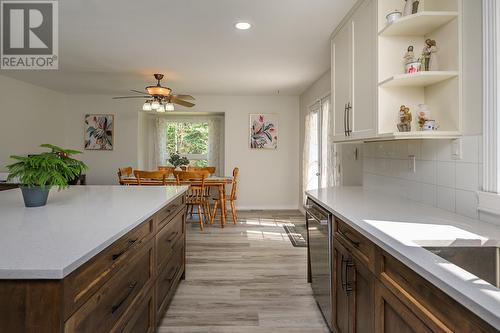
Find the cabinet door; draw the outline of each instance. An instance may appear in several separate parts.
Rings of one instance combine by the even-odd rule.
[[[375,333],[431,333],[432,331],[389,291],[380,283],[376,281],[375,286]]]
[[[345,130],[346,130],[345,117],[345,112],[346,104],[350,101],[351,89],[351,24],[345,24],[332,40],[332,51],[331,49],[332,61],[332,90],[331,94],[332,98],[332,103],[334,115],[334,141],[341,141],[346,139]]]
[[[347,283],[351,285],[353,290],[350,299],[350,321],[351,327],[350,332],[357,333],[372,333],[374,330],[374,290],[375,278],[369,269],[360,262],[354,259],[354,266],[348,266]]]
[[[376,45],[375,4],[375,0],[365,0],[355,12],[352,17],[351,23],[352,35],[352,98],[350,100],[352,108],[349,112],[350,129],[353,131],[352,136],[356,138],[364,138],[372,136],[376,133],[375,129],[376,121],[376,105],[375,94],[377,85],[376,78],[376,64],[377,54]]]
[[[334,281],[333,296],[334,299],[333,304],[333,326],[337,333],[349,333],[349,296],[346,290],[346,275],[345,266],[350,257],[346,250],[336,241],[334,239],[333,252],[333,265],[335,273],[333,277]]]

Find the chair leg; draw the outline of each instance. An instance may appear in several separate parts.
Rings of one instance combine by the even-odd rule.
[[[205,207],[205,212],[206,224],[210,224],[212,223],[211,218],[211,214],[209,202],[207,201],[205,204],[204,209]]]
[[[213,224],[217,213],[218,203],[219,203],[218,200],[215,200],[214,203],[213,212],[212,210],[211,219],[211,224]]]
[[[189,216],[192,217],[194,208],[194,206],[191,206],[189,212]]]
[[[198,213],[199,217],[200,229],[202,230],[204,229],[204,225],[202,216],[201,211],[201,207],[199,204],[197,207],[198,211],[199,215]]]
[[[230,201],[231,207],[231,211],[233,219],[233,224],[236,224],[237,222],[237,215],[235,206],[235,202],[232,200]]]

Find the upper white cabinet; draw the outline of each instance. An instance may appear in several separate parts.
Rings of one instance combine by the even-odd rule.
[[[367,0],[359,5],[354,13],[338,31],[332,41],[332,91],[335,121],[334,141],[357,140],[370,137],[376,134],[376,102],[375,98],[376,86],[376,58],[374,51],[376,40],[376,22],[375,0]]]
[[[387,24],[386,15],[396,9],[403,11],[405,0],[361,0],[355,7],[334,34],[332,40],[332,97],[335,116],[334,142],[427,138],[452,138],[460,136],[462,132],[462,21],[462,0],[421,0],[417,13],[402,17],[391,24]],[[409,45],[413,45],[415,58],[420,58],[426,39],[435,40],[438,48],[437,57],[438,69],[406,74],[403,58]],[[421,131],[418,123],[417,114],[420,105],[426,105],[430,112],[430,119],[434,120],[439,127],[433,131]],[[398,132],[400,105],[409,107],[413,117],[410,132]]]

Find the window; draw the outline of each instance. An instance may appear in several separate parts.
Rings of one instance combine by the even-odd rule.
[[[168,122],[165,130],[166,130],[167,141],[166,143],[168,156],[176,152],[186,157],[191,161],[191,165],[201,167],[208,166],[209,136],[209,122]]]

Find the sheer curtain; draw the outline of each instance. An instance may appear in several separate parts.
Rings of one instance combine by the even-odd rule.
[[[321,164],[321,170],[320,187],[330,187],[335,185],[335,180],[337,177],[336,170],[335,146],[333,143],[333,116],[331,108],[330,97],[328,96],[321,100]]]
[[[222,154],[223,150],[223,143],[222,121],[219,117],[215,117],[208,120],[209,128],[208,156],[208,162],[209,166],[216,166],[216,175],[224,175]]]
[[[168,165],[167,161],[169,157],[167,150],[167,135],[166,131],[168,120],[162,117],[158,117],[155,128],[156,132],[155,149],[154,148],[155,154],[155,158],[154,165],[157,166]]]
[[[306,191],[316,189],[318,188],[319,159],[319,137],[318,126],[319,102],[310,107],[305,119],[305,132],[304,141],[303,164],[303,190]],[[305,195],[303,199],[305,200]]]

